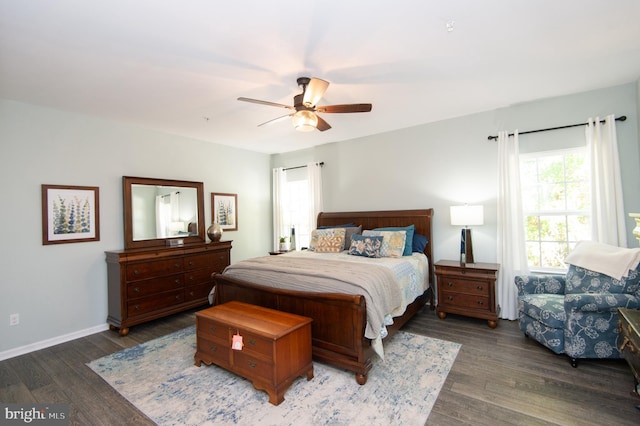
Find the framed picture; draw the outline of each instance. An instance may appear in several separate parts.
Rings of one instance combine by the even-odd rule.
[[[99,188],[87,186],[72,186],[48,185],[42,184],[42,227],[43,245],[95,241],[100,241],[99,210]]]
[[[212,223],[218,223],[224,231],[236,231],[238,228],[238,217],[237,194],[213,193],[211,195],[211,199]]]

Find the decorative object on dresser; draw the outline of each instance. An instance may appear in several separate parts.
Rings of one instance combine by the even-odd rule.
[[[212,223],[218,223],[223,231],[238,231],[238,213],[237,194],[221,193],[211,193],[211,205]]]
[[[500,308],[495,304],[495,285],[500,265],[493,263],[485,263],[463,264],[457,261],[447,260],[439,260],[435,265],[435,270],[437,286],[437,295],[438,303],[436,308],[439,318],[444,319],[447,313],[458,314],[478,318],[486,319],[490,328],[496,328]]]
[[[43,245],[96,241],[100,241],[99,208],[99,188],[90,186],[79,186],[47,185],[43,184],[41,188],[42,206],[42,237]]]
[[[636,396],[640,396],[640,310],[634,309],[619,308],[618,311],[619,322],[618,326],[620,334],[619,341],[619,348],[620,352],[629,365],[634,377],[634,392]],[[635,406],[640,410],[640,404]]]
[[[311,340],[311,319],[301,316],[238,302],[229,302],[196,312],[196,323],[197,350],[194,356],[195,365],[199,367],[203,361],[206,365],[215,364],[244,377],[251,381],[256,389],[265,390],[268,394],[270,404],[279,405],[284,399],[284,393],[297,377],[306,376],[308,381],[313,378],[313,370]]]
[[[471,231],[467,226],[474,225],[483,225],[484,221],[483,209],[482,205],[464,205],[460,206],[450,206],[450,218],[452,226],[462,226],[460,250],[460,262],[464,264],[467,263],[473,264],[474,260],[471,233]]]
[[[119,329],[120,335],[127,335],[131,326],[189,309],[205,305],[208,301],[208,295],[213,285],[212,274],[221,271],[230,264],[231,241],[205,244],[203,183],[198,182],[132,177],[124,176],[123,180],[124,208],[124,232],[125,250],[106,251],[108,282],[108,322],[112,330]]]
[[[219,242],[221,238],[223,233],[222,229],[218,223],[213,223],[210,226],[207,230],[207,234],[211,242]]]

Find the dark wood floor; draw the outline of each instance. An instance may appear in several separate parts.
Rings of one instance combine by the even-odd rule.
[[[428,420],[427,425],[635,425],[640,424],[640,410],[635,408],[640,399],[632,394],[633,379],[627,364],[622,360],[581,361],[577,369],[571,367],[566,357],[555,355],[519,332],[516,322],[501,320],[496,330],[488,328],[485,321],[452,315],[441,321],[428,307],[407,324],[403,330],[460,343],[462,347]],[[71,424],[92,425],[149,425],[153,423],[92,372],[84,363],[183,328],[195,322],[193,311],[132,328],[128,337],[121,337],[115,332],[107,331],[0,362],[0,401],[6,403],[71,403]]]

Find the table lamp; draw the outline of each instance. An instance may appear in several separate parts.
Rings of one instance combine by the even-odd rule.
[[[471,231],[468,227],[474,225],[483,225],[483,205],[477,205],[471,206],[469,205],[465,205],[461,206],[450,206],[450,217],[452,226],[463,226],[461,234],[460,259],[461,264],[473,264],[474,260],[472,244]]]

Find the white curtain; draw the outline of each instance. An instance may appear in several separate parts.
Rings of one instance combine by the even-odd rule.
[[[586,130],[586,139],[591,171],[591,209],[592,237],[594,241],[621,247],[627,247],[626,228],[617,140],[614,114],[605,118],[603,125],[600,118],[589,118]]]
[[[499,182],[497,206],[497,258],[501,268],[499,272],[497,284],[497,302],[500,307],[500,318],[514,320],[518,319],[517,304],[517,290],[514,283],[515,276],[529,273],[526,250],[524,231],[524,224],[520,184],[520,168],[518,131],[515,131],[512,140],[509,139],[508,133],[503,131],[498,133],[498,166]]]
[[[316,228],[318,214],[323,211],[322,182],[322,166],[318,163],[307,163],[308,183],[309,205],[309,229],[311,230]]]
[[[286,234],[284,224],[284,204],[286,185],[286,171],[282,168],[274,168],[272,172],[273,191],[273,250],[275,251],[279,250],[279,237]]]

